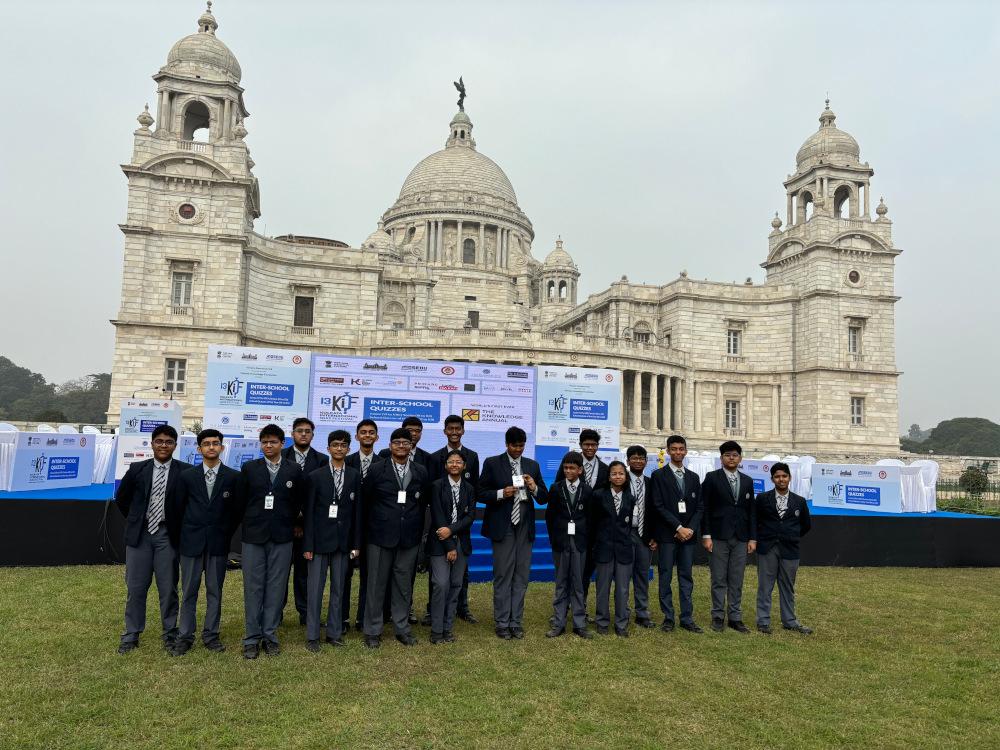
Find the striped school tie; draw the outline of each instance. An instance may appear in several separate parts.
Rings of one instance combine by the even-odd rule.
[[[167,471],[165,466],[160,465],[152,486],[150,506],[148,517],[149,521],[148,528],[151,535],[155,534],[164,516],[164,507],[165,491]]]

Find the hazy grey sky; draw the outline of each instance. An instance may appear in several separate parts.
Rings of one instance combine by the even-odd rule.
[[[478,147],[506,171],[535,230],[534,255],[544,259],[560,233],[581,270],[581,299],[627,272],[631,280],[664,284],[685,267],[693,278],[763,282],[769,222],[786,205],[783,185],[801,143],[816,130],[827,91],[839,126],[859,140],[862,160],[874,167],[873,197],[885,196],[897,248],[896,317],[900,423],[927,426],[956,416],[983,416],[1000,422],[999,348],[989,332],[1000,314],[996,222],[1000,193],[1000,3],[424,2],[259,2],[215,0],[218,34],[242,63],[250,145],[263,195],[259,232],[320,235],[357,245],[370,233],[417,161],[443,147],[457,97],[451,82],[463,74]],[[1,1],[0,296],[8,321],[0,335],[0,353],[56,381],[112,368],[113,319],[118,312],[127,184],[118,166],[130,159],[136,117],[148,101],[155,116],[155,74],[175,41],[195,31],[203,1],[53,2]]]

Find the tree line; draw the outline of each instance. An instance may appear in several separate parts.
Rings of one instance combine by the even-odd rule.
[[[8,358],[0,355],[0,419],[12,421],[86,423],[93,424],[105,424],[110,395],[111,373],[91,374],[59,384],[47,382],[43,375],[17,365]]]

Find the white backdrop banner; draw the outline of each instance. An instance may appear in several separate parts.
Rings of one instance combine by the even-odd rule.
[[[812,501],[815,506],[871,512],[902,513],[900,466],[877,466],[822,464],[818,463],[813,466],[812,483]]]
[[[131,463],[152,458],[151,434],[156,427],[164,424],[171,426],[181,435],[183,410],[179,402],[167,400],[132,399],[122,399],[114,477],[117,486]],[[175,456],[180,456],[175,448]]]

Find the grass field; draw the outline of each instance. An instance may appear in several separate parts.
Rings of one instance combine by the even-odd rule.
[[[238,571],[227,576],[221,636],[229,651],[219,656],[197,645],[186,657],[172,659],[160,648],[158,616],[151,590],[148,627],[139,649],[124,657],[115,652],[123,622],[124,568],[107,567],[0,569],[0,748],[215,748],[442,747],[464,748],[633,747],[641,748],[1000,747],[1000,627],[997,610],[1000,570],[803,568],[797,584],[799,620],[817,631],[810,637],[779,630],[772,636],[709,632],[708,569],[695,568],[695,615],[705,635],[630,628],[631,637],[545,638],[553,584],[532,584],[528,593],[525,641],[502,642],[493,635],[491,585],[473,584],[469,599],[482,624],[455,623],[457,643],[431,647],[427,628],[415,627],[421,645],[406,649],[385,633],[382,650],[368,651],[354,632],[345,648],[309,654],[292,605],[279,633],[283,654],[246,663],[241,657],[242,579]],[[745,605],[755,600],[755,569],[747,570]],[[417,608],[426,601],[425,576],[418,578]]]

